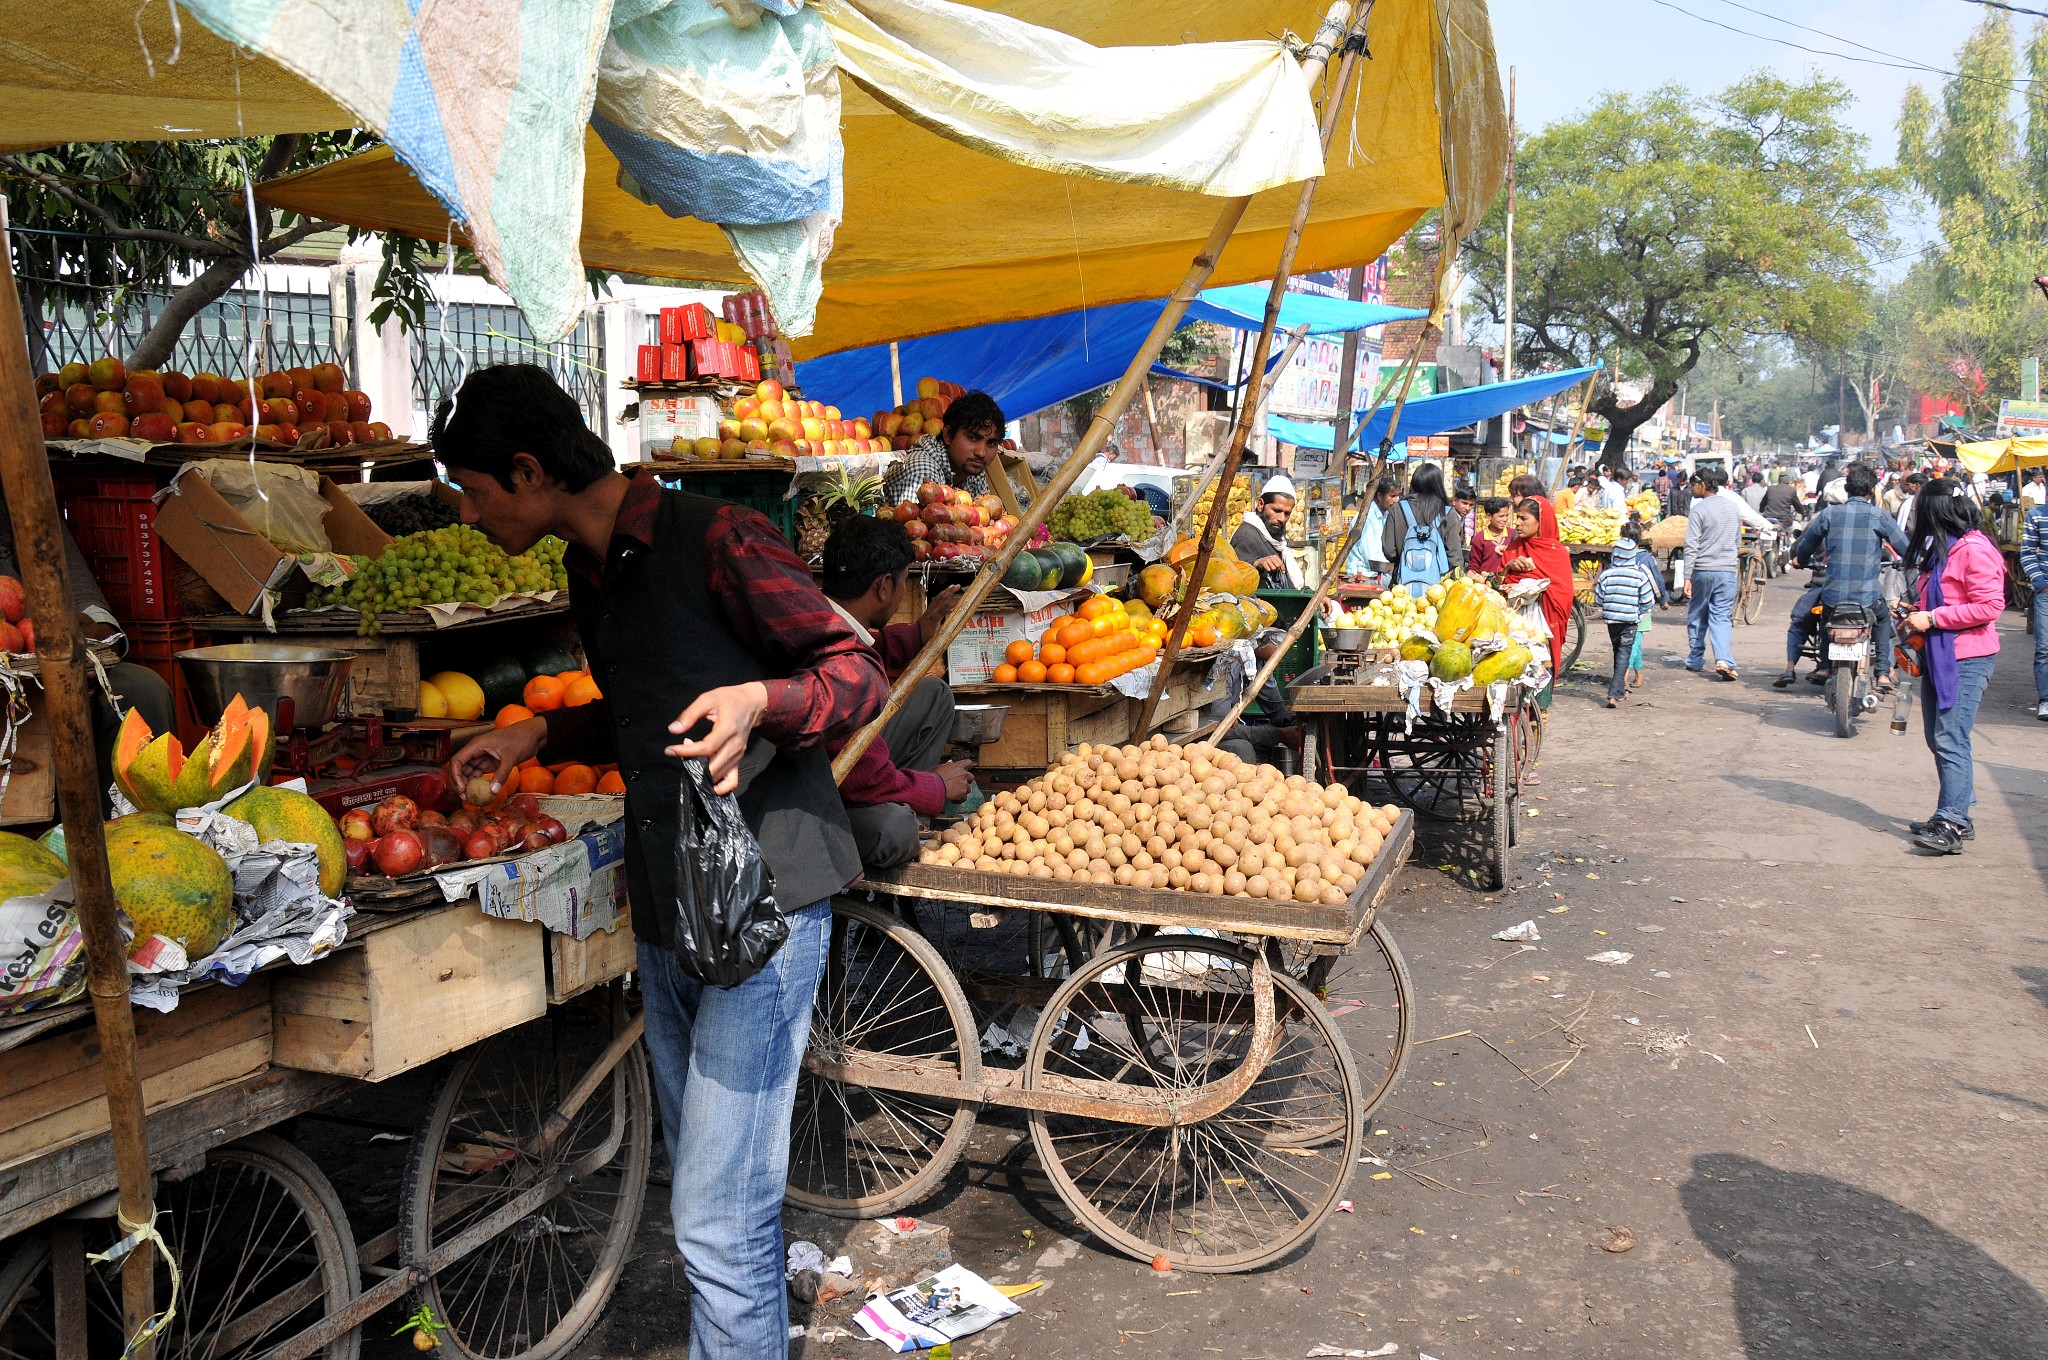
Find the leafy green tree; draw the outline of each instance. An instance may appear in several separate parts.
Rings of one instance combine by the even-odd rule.
[[[1520,363],[1582,364],[1604,356],[1647,385],[1640,399],[1626,404],[1611,384],[1601,386],[1590,408],[1610,421],[1609,461],[1620,460],[1633,432],[1667,403],[1708,351],[1770,336],[1813,349],[1839,346],[1855,334],[1864,314],[1863,290],[1871,251],[1884,241],[1889,175],[1868,165],[1865,142],[1843,122],[1848,88],[1819,77],[1799,84],[1758,72],[1707,99],[1670,86],[1642,96],[1607,94],[1584,117],[1558,122],[1524,139],[1518,151],[1516,346]],[[1503,313],[1504,203],[1466,244],[1478,299],[1498,317]]]

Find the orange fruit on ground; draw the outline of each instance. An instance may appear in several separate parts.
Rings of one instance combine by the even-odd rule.
[[[555,676],[541,675],[529,680],[523,690],[522,698],[524,707],[536,714],[562,707],[564,686]]]
[[[1063,663],[1056,663],[1047,668],[1049,682],[1060,684],[1068,684],[1074,682],[1076,675],[1076,670],[1074,666]]]
[[[581,674],[568,684],[563,696],[563,706],[568,707],[582,706],[603,697],[595,680],[586,674]]]
[[[605,772],[599,779],[595,791],[600,794],[612,794],[617,795],[626,793],[626,787],[622,777],[616,770]]]
[[[1047,641],[1041,645],[1038,659],[1049,667],[1064,662],[1066,658],[1065,649],[1060,643]]]
[[[1019,640],[1009,644],[1005,652],[1005,661],[1011,665],[1020,666],[1032,659],[1034,649],[1029,641]]]
[[[1026,683],[1042,683],[1046,680],[1048,672],[1045,664],[1034,659],[1023,662],[1017,669],[1018,679]]]
[[[531,718],[535,716],[531,710],[520,704],[506,704],[499,711],[494,720],[494,726],[500,729]]]
[[[518,776],[518,792],[536,794],[549,794],[555,792],[556,786],[555,776],[544,767],[534,765],[520,769]]]
[[[1005,663],[995,667],[992,676],[992,682],[1002,684],[1015,683],[1018,678],[1018,667]]]
[[[562,795],[587,794],[596,791],[598,778],[595,770],[588,765],[573,763],[563,767],[554,780],[554,793]]]

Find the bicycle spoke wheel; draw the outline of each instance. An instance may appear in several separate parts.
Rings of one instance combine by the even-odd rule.
[[[1201,1271],[1241,1270],[1279,1259],[1311,1235],[1342,1194],[1357,1156],[1362,1118],[1358,1079],[1341,1035],[1316,995],[1284,973],[1268,970],[1278,1031],[1272,1056],[1235,1103],[1202,1121],[1158,1129],[1091,1114],[1031,1113],[1032,1139],[1048,1176],[1079,1220],[1106,1241],[1141,1260],[1163,1254],[1178,1267]],[[1078,1080],[1106,1098],[1145,1103],[1163,1096],[1189,1101],[1239,1070],[1252,1050],[1255,975],[1252,950],[1208,937],[1161,934],[1098,956],[1056,992],[1034,1035],[1024,1074],[1028,1089],[1058,1089]]]
[[[837,1080],[819,1069],[826,1064],[906,1068],[967,1083],[980,1080],[979,1036],[966,998],[940,951],[906,922],[876,907],[844,899],[835,901],[831,945],[803,1069],[799,1073],[791,1134],[788,1203],[841,1217],[874,1217],[899,1211],[931,1193],[959,1158],[973,1129],[976,1108],[967,1102],[890,1091]]]
[[[451,1353],[478,1360],[542,1360],[568,1351],[594,1326],[615,1286],[644,1201],[651,1150],[650,1084],[642,1044],[629,1049],[553,1142],[541,1139],[542,1126],[607,1048],[616,1031],[598,1005],[556,1008],[543,1018],[495,1036],[460,1054],[446,1074],[411,1149],[401,1220],[401,1258],[414,1264],[537,1188],[552,1188],[545,1200],[461,1258],[444,1266],[415,1294],[448,1328],[440,1340]]]
[[[1414,986],[1403,957],[1381,919],[1376,919],[1352,949],[1333,961],[1317,991],[1342,1035],[1359,1081],[1361,1120],[1369,1119],[1399,1081],[1416,1032]]]

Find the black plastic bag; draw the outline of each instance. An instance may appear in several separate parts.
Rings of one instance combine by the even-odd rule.
[[[675,859],[677,922],[671,946],[678,964],[693,977],[711,986],[732,987],[747,980],[767,962],[788,937],[788,926],[774,896],[774,879],[734,797],[715,793],[705,760],[684,760]]]

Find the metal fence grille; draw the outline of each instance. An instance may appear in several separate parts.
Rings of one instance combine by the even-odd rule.
[[[430,306],[424,327],[413,335],[411,349],[414,399],[430,415],[469,370],[496,363],[530,363],[545,368],[575,401],[592,429],[606,429],[603,328],[598,312],[588,311],[567,338],[551,346],[537,342],[517,307],[502,304],[450,303],[444,319]]]
[[[189,373],[209,372],[238,378],[250,371],[252,351],[255,372],[332,362],[342,364],[352,387],[359,383],[352,355],[338,349],[330,293],[325,283],[293,280],[264,291],[239,287],[203,309],[186,327],[162,368]],[[40,319],[41,367],[50,372],[73,360],[88,362],[103,355],[126,356],[155,323],[170,298],[170,290],[125,290],[109,299],[112,308],[100,314],[55,298],[39,285],[57,279],[57,233],[15,228],[11,233],[26,315],[32,326]]]

